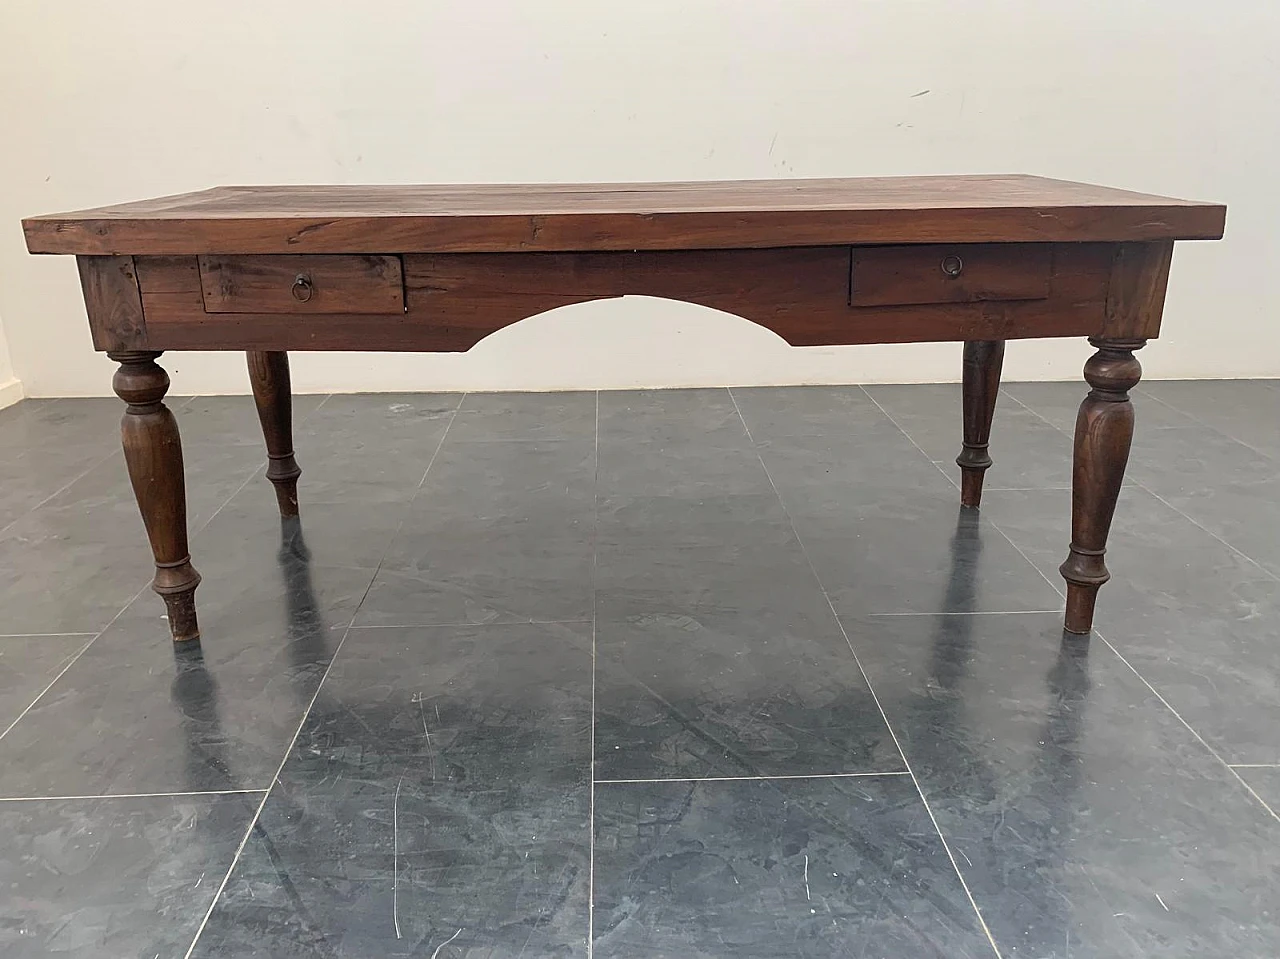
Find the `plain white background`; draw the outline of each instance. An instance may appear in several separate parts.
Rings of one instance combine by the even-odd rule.
[[[575,0],[352,3],[348,0],[229,0],[199,7],[171,0],[4,0],[0,14],[0,313],[11,360],[0,339],[0,385],[10,364],[30,396],[108,394],[111,364],[91,350],[72,259],[27,256],[17,221],[26,216],[236,182],[592,181],[1000,172],[1030,172],[1230,204],[1227,241],[1178,246],[1163,337],[1142,354],[1149,377],[1280,376],[1278,133],[1280,121],[1280,5],[1270,0],[754,0]],[[657,300],[629,299],[568,308],[512,326],[463,355],[294,355],[298,391],[594,388],[665,385],[951,380],[959,376],[959,345],[792,349],[751,323],[699,308]],[[1077,378],[1088,347],[1077,341],[1011,343],[1005,378]],[[175,392],[244,392],[243,359],[235,355],[169,354]]]

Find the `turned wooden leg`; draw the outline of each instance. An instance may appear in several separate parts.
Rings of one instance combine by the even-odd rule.
[[[994,409],[999,389],[1005,342],[1001,340],[990,341],[968,341],[964,344],[963,367],[963,449],[956,461],[962,472],[961,503],[963,507],[976,508],[980,505],[985,471],[993,464],[987,452]]]
[[[128,404],[121,424],[124,453],[130,478],[152,548],[156,566],[153,588],[166,602],[172,636],[176,643],[200,639],[193,594],[201,579],[191,564],[188,546],[183,455],[176,420],[162,401],[169,387],[169,375],[154,362],[162,353],[153,351],[119,351],[107,355],[121,365],[112,379],[115,393]]]
[[[1104,562],[1105,547],[1130,450],[1135,415],[1127,392],[1140,381],[1141,367],[1133,352],[1145,345],[1145,339],[1089,339],[1098,351],[1085,363],[1084,377],[1092,388],[1080,407],[1075,427],[1072,508],[1072,536],[1069,555],[1059,569],[1067,583],[1065,630],[1072,633],[1087,634],[1092,628],[1097,589],[1111,577]]]
[[[250,350],[246,355],[255,400],[268,452],[269,461],[266,476],[274,485],[281,516],[298,516],[297,480],[301,472],[294,455],[292,429],[291,384],[287,352],[278,351],[263,352]]]

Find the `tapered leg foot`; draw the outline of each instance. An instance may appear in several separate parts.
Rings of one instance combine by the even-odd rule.
[[[292,432],[291,383],[287,352],[279,351],[249,351],[246,355],[255,401],[267,448],[269,461],[266,475],[275,487],[280,514],[286,517],[299,515],[297,482],[301,472],[294,455]]]
[[[266,476],[273,484],[281,517],[295,517],[299,515],[299,506],[297,488],[297,481],[302,472],[291,456],[286,459],[277,460],[270,459]]]
[[[171,634],[175,643],[187,643],[201,639],[196,612],[194,590],[199,581],[198,573],[196,582],[185,590],[173,593],[160,593],[166,605]]]
[[[1067,583],[1065,631],[1084,635],[1092,629],[1097,591],[1111,577],[1104,560],[1107,539],[1124,476],[1132,439],[1135,414],[1128,393],[1141,379],[1141,365],[1133,353],[1146,344],[1144,339],[1090,339],[1098,351],[1086,362],[1084,376],[1092,389],[1080,406],[1076,424],[1073,463],[1072,536],[1069,554],[1059,569]]]
[[[963,374],[963,448],[956,461],[961,470],[961,503],[964,508],[979,508],[985,472],[993,463],[987,451],[995,404],[998,395],[1005,345],[1005,341],[967,341],[964,345]]]
[[[1064,628],[1067,632],[1075,634],[1087,634],[1091,631],[1097,595],[1101,584],[1084,585],[1068,582]]]
[[[175,642],[190,642],[200,639],[193,595],[201,579],[190,562],[187,533],[184,467],[177,422],[162,401],[170,385],[166,372],[154,362],[162,354],[154,351],[121,351],[107,354],[121,365],[113,378],[113,389],[127,404],[121,427],[125,459],[135,495],[150,541],[156,566],[153,588],[163,598],[168,608],[171,633]]]

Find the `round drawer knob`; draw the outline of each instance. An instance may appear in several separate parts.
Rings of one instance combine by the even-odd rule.
[[[962,258],[954,253],[943,257],[940,264],[941,271],[946,275],[950,277],[957,277],[962,273],[964,266]]]
[[[305,302],[309,300],[313,294],[314,288],[310,277],[305,274],[299,274],[295,279],[292,288],[292,294],[297,301]]]

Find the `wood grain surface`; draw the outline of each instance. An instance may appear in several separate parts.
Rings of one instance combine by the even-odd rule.
[[[860,307],[850,305],[850,263],[855,251],[847,247],[624,253],[433,254],[404,256],[406,311],[381,314],[212,314],[205,311],[198,272],[183,258],[138,258],[138,268],[149,346],[160,349],[465,351],[492,333],[522,319],[566,305],[627,295],[664,297],[724,310],[766,327],[794,346],[942,340],[996,340],[1042,336],[1097,335],[1105,329],[1108,287],[1116,252],[1111,244],[1054,245],[1048,295],[1043,299]]]
[[[1117,246],[1107,302],[1107,335],[1114,337],[1155,338],[1159,333],[1173,253],[1173,242],[1158,243],[1125,243]]]
[[[1072,544],[1061,571],[1067,581],[1066,630],[1089,631],[1098,587],[1108,579],[1103,554],[1130,446],[1134,418],[1128,396],[1142,372],[1133,352],[1158,333],[1174,240],[1221,238],[1225,207],[1027,176],[982,176],[646,184],[230,187],[23,221],[30,252],[77,254],[94,344],[121,364],[112,385],[127,405],[123,428],[125,458],[156,561],[154,587],[166,600],[174,640],[199,638],[193,595],[200,580],[188,557],[183,466],[176,420],[162,402],[170,381],[155,361],[163,350],[245,350],[282,516],[297,512],[288,350],[463,351],[513,323],[559,307],[627,295],[662,297],[721,310],[762,326],[794,346],[964,340],[962,503],[978,507],[1006,339],[1087,335],[1099,351],[1084,367],[1090,391],[1079,412],[1075,440]]]
[[[129,256],[80,256],[77,261],[94,347],[100,351],[144,348],[147,338],[143,310],[134,259]]]
[[[289,255],[245,256],[208,255],[197,258],[205,310],[212,313],[385,313],[404,312],[404,295],[401,261],[398,256],[351,255]],[[304,283],[303,296],[299,296],[297,287]]]
[[[137,254],[397,253],[709,249],[892,243],[1137,241],[1220,238],[1226,221],[1224,206],[1023,175],[814,179],[635,184],[565,184],[394,186],[253,186],[229,187],[24,220],[28,248],[32,253]]]
[[[853,257],[851,303],[856,306],[865,306],[1031,299],[1043,299],[1049,295],[1053,247],[1049,244],[950,244],[946,245],[913,245],[855,248]],[[955,275],[947,274],[946,266],[956,270]]]

